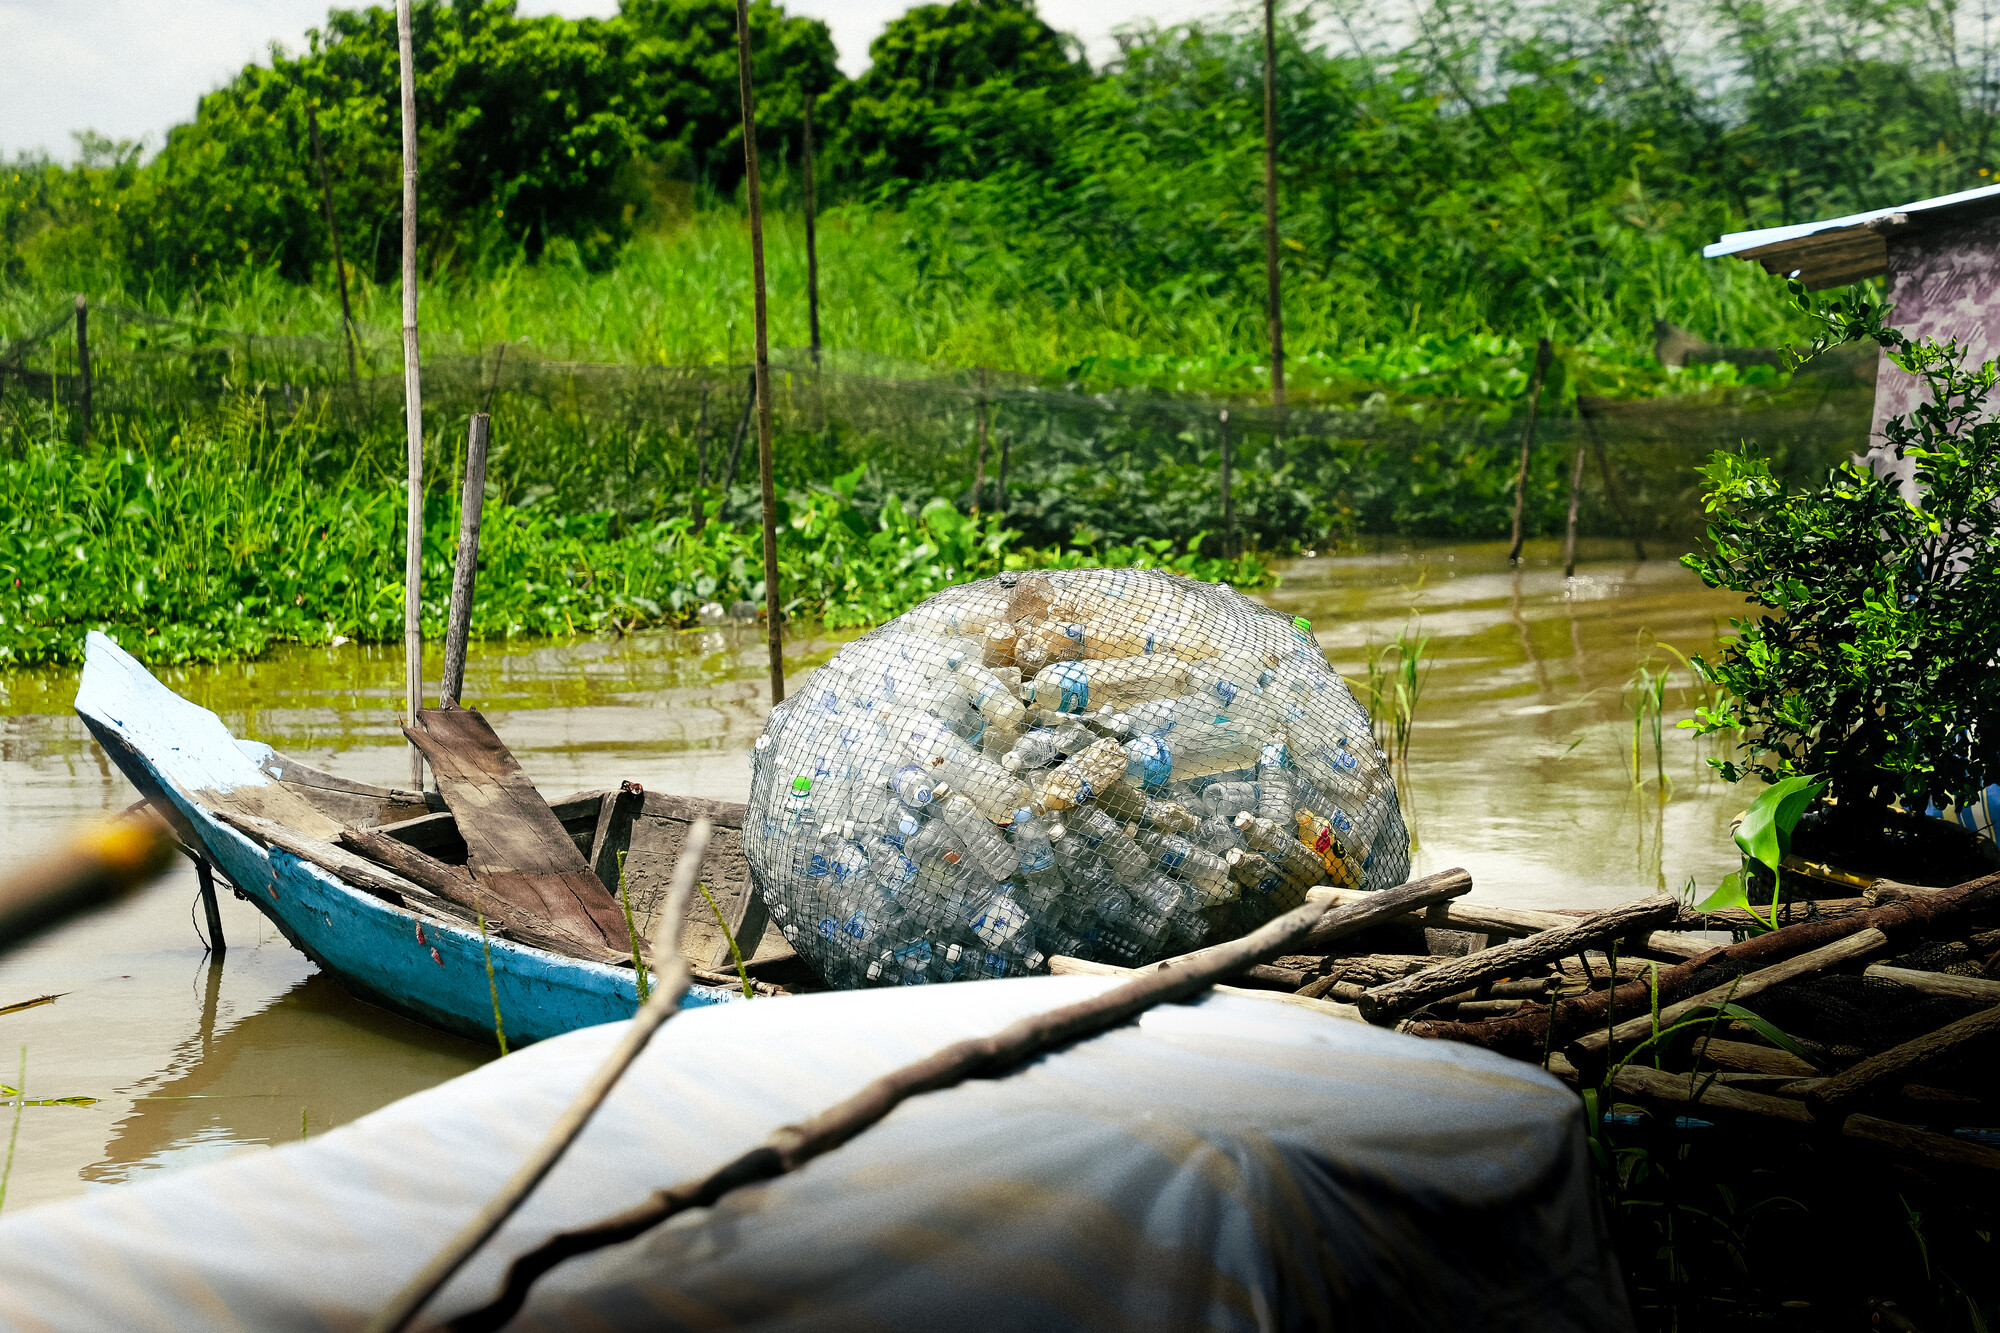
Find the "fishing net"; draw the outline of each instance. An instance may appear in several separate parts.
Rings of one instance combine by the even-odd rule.
[[[1153,569],[1014,572],[950,589],[845,647],[774,710],[755,747],[745,839],[751,868],[786,939],[834,986],[913,984],[1044,972],[1053,954],[1132,966],[1235,935],[1303,902],[1307,888],[1327,883],[1375,890],[1406,879],[1410,852],[1390,770],[1373,743],[1368,719],[1305,625],[1230,590]]]

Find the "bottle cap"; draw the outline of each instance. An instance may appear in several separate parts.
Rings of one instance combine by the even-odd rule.
[[[1023,766],[1023,762],[1017,754],[1011,751],[1001,756],[1000,762],[1002,767],[1011,773],[1016,772]]]
[[[1309,634],[1312,632],[1312,625],[1309,619],[1302,616],[1295,616],[1292,622],[1295,628]]]
[[[794,778],[792,782],[792,788],[795,796],[802,796],[809,793],[812,785],[812,779],[802,775]]]

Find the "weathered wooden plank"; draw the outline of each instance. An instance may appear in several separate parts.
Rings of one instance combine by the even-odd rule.
[[[614,896],[618,893],[622,862],[630,847],[632,824],[643,805],[644,789],[638,784],[623,781],[618,790],[605,792],[597,810],[588,859],[590,869]]]
[[[513,909],[524,909],[613,949],[630,949],[630,938],[620,906],[592,872],[566,829],[477,709],[424,709],[418,713],[418,726],[404,730],[428,761],[468,848],[468,866],[482,888]]]

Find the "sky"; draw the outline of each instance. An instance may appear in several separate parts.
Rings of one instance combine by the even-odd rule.
[[[75,156],[74,132],[90,128],[115,139],[139,139],[156,149],[168,127],[191,118],[198,96],[222,84],[246,63],[263,58],[272,40],[298,50],[306,30],[324,19],[330,0],[0,0],[0,157],[40,150],[66,162]],[[1081,36],[1094,65],[1116,51],[1111,35],[1118,27],[1146,17],[1167,25],[1231,9],[1231,0],[1041,0],[1041,13],[1054,27]],[[787,12],[824,19],[830,26],[843,70],[854,76],[866,69],[868,44],[914,0],[784,0]],[[616,0],[521,0],[521,14],[605,15],[616,11]]]

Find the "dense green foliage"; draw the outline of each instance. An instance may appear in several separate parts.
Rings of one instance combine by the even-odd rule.
[[[1727,693],[1698,719],[1701,731],[1735,733],[1744,757],[1719,764],[1731,780],[1753,773],[1773,782],[1786,775],[1825,779],[1847,808],[1966,799],[2000,774],[2000,680],[1993,671],[2000,637],[2000,423],[1989,419],[1997,363],[1970,368],[1958,346],[1913,341],[1882,324],[1884,312],[1864,301],[1835,300],[1822,313],[1832,339],[1875,339],[1925,385],[1931,400],[1885,427],[1886,445],[1913,470],[1907,490],[1889,470],[1846,462],[1816,487],[1787,491],[1754,451],[1718,454],[1707,469],[1711,548],[1685,557],[1706,583],[1744,593],[1769,614],[1741,619],[1719,658],[1701,669]],[[1802,307],[1812,302],[1793,284]]]
[[[1770,343],[1798,330],[1797,320],[1736,265],[1704,265],[1692,251],[1723,229],[1799,220],[1981,183],[2000,110],[1984,28],[1955,24],[1945,0],[1864,0],[1834,8],[1810,3],[1562,6],[1547,0],[1463,0],[1425,8],[1413,26],[1309,10],[1287,19],[1280,47],[1281,193],[1288,309],[1299,354],[1337,354],[1429,333],[1643,346],[1657,317],[1721,341]],[[1021,0],[968,0],[914,8],[879,37],[868,74],[849,82],[835,69],[825,27],[753,5],[762,149],[777,206],[796,200],[800,118],[807,93],[817,96],[822,196],[846,210],[832,225],[901,247],[920,313],[946,303],[1112,330],[1138,353],[1213,355],[1252,365],[1261,352],[1261,55],[1254,34],[1221,23],[1129,31],[1119,58],[1095,72]],[[505,271],[517,255],[614,264],[631,234],[728,201],[741,173],[729,5],[723,0],[633,0],[607,21],[519,17],[506,0],[417,5],[425,271],[438,276]],[[302,53],[250,68],[207,99],[152,160],[99,141],[76,169],[20,161],[0,179],[0,269],[57,284],[116,270],[159,299],[222,288],[245,265],[297,281],[325,273],[329,252],[303,125],[308,102],[319,106],[346,253],[363,274],[390,275],[398,215],[392,25],[386,9],[334,12]],[[1060,357],[1004,364],[1041,373],[1070,363]],[[902,353],[879,339],[848,349]]]
[[[257,655],[276,642],[389,641],[402,635],[402,489],[388,471],[330,457],[328,434],[310,417],[275,430],[261,412],[244,409],[223,418],[212,436],[136,441],[81,454],[53,437],[0,464],[0,666],[77,660],[87,629],[109,631],[148,661],[220,660]],[[704,601],[763,600],[761,536],[754,524],[711,523],[697,536],[685,511],[628,520],[609,512],[561,513],[551,505],[495,496],[485,511],[474,634],[482,637],[561,636],[690,623]],[[947,500],[882,497],[864,512],[853,503],[859,471],[782,500],[781,575],[787,613],[839,627],[885,621],[946,585],[1013,567],[1047,564],[1165,565],[1199,577],[1256,586],[1268,576],[1255,557],[1232,562],[1171,555],[1167,543],[1089,552],[1023,549],[998,517],[967,518]],[[442,633],[456,524],[448,479],[427,493],[424,632]]]

